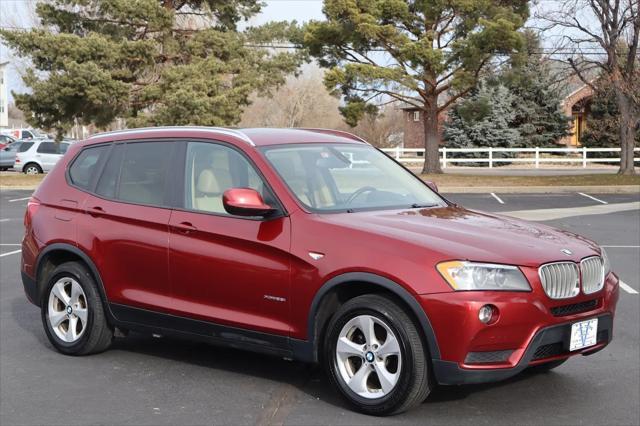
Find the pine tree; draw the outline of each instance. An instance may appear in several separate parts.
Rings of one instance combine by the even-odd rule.
[[[492,84],[484,79],[479,85],[478,89],[469,97],[457,103],[449,112],[449,117],[444,126],[444,138],[448,148],[501,147],[507,148],[520,146],[521,141],[520,133],[512,124],[515,117],[515,112],[512,107],[515,100],[513,96],[506,87],[501,84]],[[452,159],[457,157],[462,158],[486,157],[486,153],[479,155],[452,155]],[[499,153],[496,157],[510,157]]]
[[[519,130],[521,137],[521,147],[545,147],[552,146],[561,138],[568,135],[570,130],[570,117],[566,117],[561,109],[561,99],[552,79],[552,74],[545,59],[539,55],[540,43],[538,36],[529,30],[523,33],[526,41],[525,48],[521,51],[512,55],[509,66],[497,76],[498,80],[508,88],[514,98],[513,107],[515,114],[512,125]]]
[[[265,91],[284,82],[285,76],[297,69],[302,53],[281,51],[277,53],[249,46],[272,40],[288,39],[295,26],[283,23],[275,23],[241,32],[237,30],[236,23],[253,15],[261,9],[257,0],[52,0],[48,2],[38,2],[36,10],[44,29],[25,31],[0,30],[0,37],[21,56],[30,58],[33,67],[27,71],[24,80],[30,91],[23,94],[14,94],[18,107],[23,110],[32,125],[55,130],[59,137],[76,122],[104,127],[118,117],[125,118],[129,126],[171,124],[229,125],[239,121],[242,108],[249,104],[249,95],[256,91]]]

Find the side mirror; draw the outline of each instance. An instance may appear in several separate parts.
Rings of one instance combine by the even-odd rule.
[[[226,211],[230,214],[240,216],[266,216],[276,210],[264,202],[261,195],[256,190],[248,188],[232,188],[225,191],[223,195],[223,205]]]
[[[425,184],[432,190],[437,193],[438,193],[438,188],[435,182],[431,181],[425,181]]]

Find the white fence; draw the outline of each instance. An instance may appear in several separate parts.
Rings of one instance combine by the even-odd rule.
[[[495,163],[533,163],[535,168],[539,168],[541,163],[580,163],[586,169],[589,163],[608,163],[617,164],[621,161],[619,157],[597,157],[598,153],[620,153],[621,148],[588,148],[584,147],[566,148],[462,148],[449,148],[443,147],[439,149],[441,166],[445,168],[453,163],[488,163],[489,168],[493,168]],[[424,162],[424,149],[395,147],[382,150],[400,162],[405,163]],[[457,158],[447,157],[451,153],[486,153],[486,156],[475,158]],[[516,153],[516,158],[495,158],[494,153]],[[640,162],[640,157],[634,157],[634,163]],[[551,157],[547,156],[541,156],[541,154],[556,154]],[[635,153],[640,152],[640,148],[634,148]]]

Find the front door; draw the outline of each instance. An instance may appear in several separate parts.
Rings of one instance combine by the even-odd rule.
[[[284,335],[289,333],[290,235],[290,222],[287,216],[269,219],[235,217],[225,212],[222,202],[223,191],[233,187],[253,188],[261,192],[266,202],[272,205],[278,203],[250,161],[236,149],[225,144],[202,142],[188,142],[186,148],[182,206],[171,213],[169,232],[169,270],[173,299],[171,310],[173,314],[230,326]]]

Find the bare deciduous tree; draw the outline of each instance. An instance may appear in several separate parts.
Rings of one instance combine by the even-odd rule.
[[[380,110],[378,114],[367,114],[357,126],[352,128],[345,123],[339,111],[340,100],[327,91],[323,82],[322,71],[317,68],[309,67],[297,78],[292,77],[288,79],[286,84],[268,96],[254,97],[251,105],[244,111],[240,125],[244,127],[260,127],[327,128],[350,131],[378,147],[388,147],[392,145],[392,136],[401,134],[403,125],[402,112],[392,105],[388,105]]]
[[[597,69],[601,77],[608,79],[613,89],[620,114],[619,135],[621,150],[620,174],[634,174],[634,155],[635,139],[640,123],[640,72],[638,68],[639,56],[638,47],[640,36],[640,0],[564,0],[556,10],[542,12],[536,16],[549,23],[549,27],[561,30],[561,40],[559,48],[567,52],[567,62],[584,83],[594,87],[596,83],[589,76]]]

